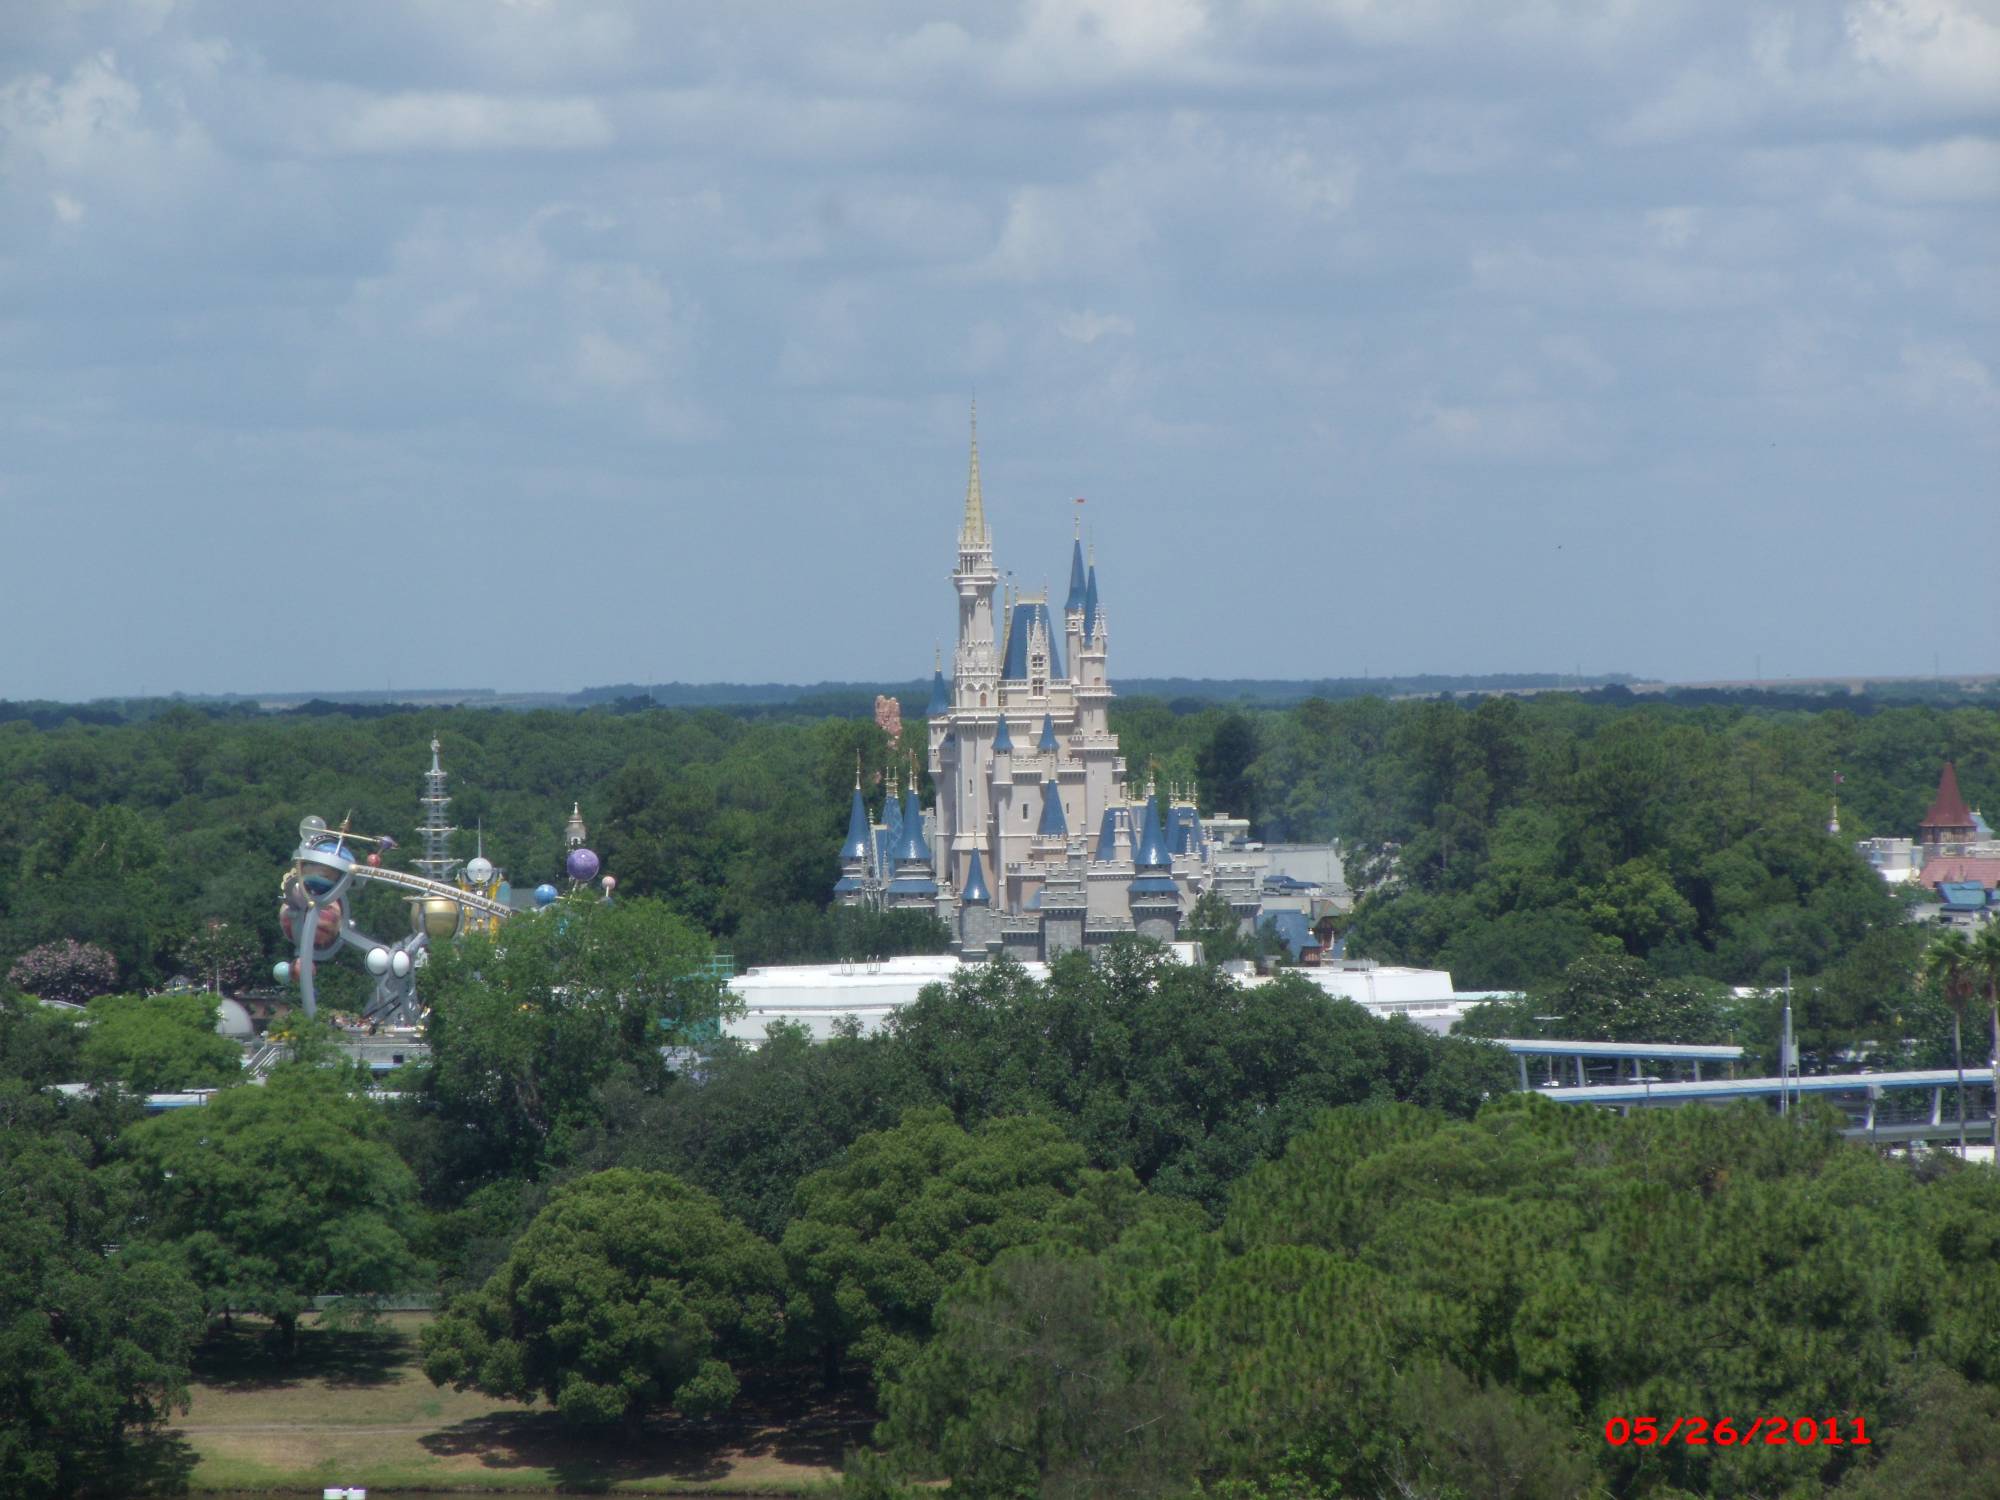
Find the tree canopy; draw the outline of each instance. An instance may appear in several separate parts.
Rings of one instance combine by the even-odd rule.
[[[379,1106],[353,1094],[338,1075],[296,1065],[274,1069],[265,1086],[224,1090],[205,1105],[145,1120],[127,1132],[121,1147],[145,1207],[145,1236],[182,1254],[208,1308],[253,1311],[270,1316],[285,1343],[315,1296],[364,1299],[410,1289],[424,1273],[410,1246],[416,1231],[416,1179],[384,1138]]]
[[[689,1417],[714,1413],[735,1399],[740,1367],[772,1357],[786,1339],[784,1271],[776,1249],[724,1215],[713,1197],[666,1174],[617,1169],[585,1177],[558,1190],[484,1287],[456,1299],[424,1335],[426,1372],[434,1382],[516,1399],[548,1401],[567,1422],[583,1427],[634,1421],[650,1409],[671,1408]]]
[[[815,1330],[831,1373],[845,1350],[881,1373],[907,1358],[931,1332],[933,1308],[967,1272],[1020,1245],[1102,1249],[1147,1211],[1140,1185],[1128,1168],[1108,1173],[1089,1168],[1085,1151],[1050,1121],[1018,1117],[988,1120],[968,1133],[942,1108],[911,1111],[897,1127],[857,1138],[838,1164],[806,1177],[796,1188],[800,1214],[786,1230],[782,1246],[797,1290],[796,1317]]]
[[[111,1471],[130,1431],[150,1426],[186,1400],[189,1358],[203,1321],[199,1295],[172,1247],[129,1242],[126,1212],[115,1179],[92,1169],[92,1145],[54,1108],[31,1130],[16,1118],[0,1128],[0,1492],[30,1500],[68,1496]]]
[[[79,1061],[91,1077],[116,1079],[138,1093],[217,1087],[241,1080],[244,1054],[237,1043],[216,1033],[217,1001],[211,994],[183,992],[146,996],[107,996],[91,1001]]]
[[[658,903],[640,898],[604,902],[582,895],[490,934],[476,934],[436,950],[424,976],[431,1055],[420,1081],[426,1099],[458,1130],[467,1156],[483,1171],[532,1172],[545,1157],[562,1153],[569,1135],[590,1120],[598,1087],[622,1070],[648,1090],[662,1086],[670,1068],[665,1049],[688,1048],[712,1038],[728,1001],[704,935]]]

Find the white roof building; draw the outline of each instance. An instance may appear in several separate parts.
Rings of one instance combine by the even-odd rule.
[[[928,985],[948,983],[962,970],[974,967],[949,954],[907,956],[829,964],[754,967],[730,980],[727,988],[744,1006],[743,1014],[725,1024],[725,1034],[754,1046],[762,1043],[772,1022],[805,1025],[815,1042],[828,1039],[843,1018],[854,1017],[864,1033],[876,1031],[898,1009],[913,1002]],[[1045,980],[1049,966],[1037,961],[1021,965],[1031,979]],[[1176,943],[1170,946],[1182,962],[1194,961],[1194,944]]]

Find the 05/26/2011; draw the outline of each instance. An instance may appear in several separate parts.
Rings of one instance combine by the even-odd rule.
[[[1665,1446],[1677,1441],[1690,1445],[1737,1446],[1760,1442],[1769,1445],[1861,1446],[1870,1444],[1865,1418],[1826,1418],[1761,1416],[1741,1426],[1727,1418],[1713,1421],[1699,1417],[1678,1417],[1664,1424],[1654,1416],[1613,1416],[1604,1423],[1605,1442],[1612,1446]]]

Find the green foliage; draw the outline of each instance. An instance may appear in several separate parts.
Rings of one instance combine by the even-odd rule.
[[[1288,950],[1267,919],[1254,933],[1239,933],[1237,920],[1227,901],[1219,892],[1211,890],[1200,896],[1179,931],[1180,939],[1200,945],[1203,962],[1214,965],[1240,959],[1251,960],[1288,957]]]
[[[571,1424],[585,1427],[633,1421],[649,1410],[668,1406],[688,1417],[718,1412],[736,1398],[739,1370],[774,1356],[784,1343],[784,1272],[777,1250],[725,1216],[714,1198],[666,1174],[614,1170],[578,1180],[557,1191],[483,1289],[456,1299],[424,1334],[425,1370],[433,1382],[520,1400],[546,1399]]]
[[[20,996],[0,995],[0,1078],[16,1078],[35,1086],[75,1080],[81,1076],[80,1052],[84,1030],[67,1012],[57,1011]]]
[[[446,1123],[459,1131],[474,1174],[529,1173],[566,1150],[570,1136],[594,1114],[595,1090],[622,1071],[648,1091],[662,1087],[669,1071],[662,1048],[691,1046],[713,1035],[729,997],[708,966],[712,948],[706,938],[657,902],[634,898],[605,903],[581,895],[535,915],[508,922],[497,934],[472,936],[436,949],[425,974],[431,1059],[421,1078],[425,1095]]]
[[[1495,1049],[1435,1036],[1404,1021],[1383,1023],[1293,974],[1252,990],[1211,969],[1179,965],[1158,946],[1136,942],[1060,958],[1038,985],[1016,966],[995,962],[927,992],[890,1022],[891,1046],[916,1087],[966,1125],[997,1116],[1032,1113],[1057,1121],[1099,1167],[1128,1167],[1152,1189],[1219,1207],[1230,1183],[1258,1161],[1270,1157],[1321,1108],[1373,1099],[1411,1099],[1463,1114],[1512,1085],[1508,1060]]]
[[[348,1090],[341,1076],[294,1065],[273,1070],[265,1087],[226,1089],[200,1108],[174,1112],[140,1123],[127,1132],[122,1148],[145,1207],[146,1237],[181,1252],[210,1310],[235,1309],[268,1314],[288,1348],[299,1317],[316,1295],[361,1299],[410,1289],[424,1272],[409,1250],[415,1227],[415,1182],[408,1168],[381,1138],[380,1107]]]
[[[129,1432],[152,1425],[186,1402],[189,1357],[203,1320],[196,1290],[172,1253],[128,1243],[128,1222],[106,1173],[91,1170],[89,1144],[57,1119],[37,1131],[0,1127],[0,1372],[0,1492],[26,1500],[72,1495],[110,1471]]]
[[[1884,1476],[1949,1472],[1927,1447],[1612,1447],[1598,1439],[1610,1415],[1865,1416],[1876,1435],[1918,1422],[1944,1452],[1977,1461],[2000,1352],[2000,1184],[1985,1170],[1950,1170],[1930,1181],[1816,1126],[1754,1108],[1649,1112],[1626,1119],[1515,1095],[1464,1123],[1405,1106],[1336,1110],[1243,1180],[1215,1232],[1142,1224],[1086,1268],[1062,1273],[1090,1290],[1086,1313],[1032,1321],[1032,1301],[1067,1304],[1054,1290],[1024,1297],[990,1277],[972,1279],[939,1319],[940,1337],[895,1374],[884,1394],[886,1458],[911,1474],[943,1473],[975,1494],[1043,1494],[1079,1452],[1118,1453],[1115,1445],[1054,1441],[1044,1413],[1061,1391],[1034,1371],[1101,1363],[1091,1397],[1128,1411],[1142,1382],[1102,1363],[1104,1349],[1144,1352],[1143,1369],[1172,1371],[1203,1487],[1215,1496],[1391,1494],[1537,1496],[1818,1493],[1852,1475],[1858,1493],[1918,1493],[1864,1480],[1885,1453]]]
[[[786,1230],[782,1246],[797,1289],[794,1318],[812,1327],[831,1372],[848,1351],[880,1374],[907,1358],[930,1333],[933,1308],[967,1272],[1016,1247],[1047,1244],[1100,1250],[1147,1211],[1141,1190],[1130,1170],[1103,1173],[1087,1167],[1085,1152],[1049,1121],[1021,1118],[990,1120],[968,1134],[941,1108],[910,1112],[897,1127],[858,1138],[838,1164],[807,1177],[796,1189],[800,1215]]]
[[[596,1124],[579,1138],[573,1167],[581,1172],[623,1166],[674,1172],[717,1196],[728,1213],[775,1242],[795,1214],[794,1187],[810,1174],[835,1161],[858,1136],[893,1125],[906,1104],[922,1103],[928,1096],[897,1069],[895,1054],[881,1040],[850,1033],[814,1043],[803,1028],[778,1024],[759,1047],[726,1040],[705,1052],[697,1076],[682,1074],[657,1094],[647,1094],[625,1079],[612,1079],[601,1092]]]
[[[217,1087],[240,1080],[244,1053],[238,1043],[217,1034],[217,1000],[205,991],[144,996],[110,996],[91,1001],[88,1007],[89,1021],[81,1048],[80,1063],[92,1078],[115,1078],[138,1093]]]
[[[886,1390],[887,1417],[876,1437],[894,1454],[896,1467],[948,1477],[953,1496],[1010,1497],[1182,1496],[1203,1458],[1188,1364],[1129,1303],[1122,1306],[1104,1266],[1090,1259],[1015,1253],[970,1276],[939,1312],[939,1335]]]
[[[1710,981],[1659,978],[1643,962],[1621,955],[1590,955],[1572,962],[1557,981],[1518,1001],[1491,1002],[1471,1008],[1455,1028],[1456,1034],[1472,1036],[1711,1044],[1731,1040],[1733,1014],[1726,991]]]

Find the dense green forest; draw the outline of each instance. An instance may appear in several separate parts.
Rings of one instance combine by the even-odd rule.
[[[1363,697],[1261,711],[1135,697],[1113,711],[1133,775],[1197,782],[1205,811],[1243,815],[1266,841],[1341,840],[1360,902],[1345,932],[1352,954],[1449,968],[1461,988],[1523,988],[1551,982],[1583,955],[1624,952],[1662,975],[1768,985],[1792,973],[1832,1025],[1858,1035],[1914,962],[1914,937],[1897,902],[1852,851],[1852,838],[1913,828],[1948,757],[1973,804],[2000,791],[2000,716],[1984,708],[1697,707],[1635,699],[1620,688],[1591,695],[1399,703]],[[769,711],[665,710],[213,713],[181,706],[127,723],[0,724],[0,966],[39,944],[71,938],[110,950],[123,988],[144,988],[201,967],[189,945],[218,921],[276,958],[275,886],[305,811],[408,838],[430,737],[442,737],[463,853],[477,840],[519,882],[555,872],[569,803],[580,802],[598,850],[627,893],[661,899],[746,964],[935,947],[935,928],[881,928],[825,911],[857,751],[874,777],[886,754],[872,721]],[[376,890],[359,898],[364,926],[393,932],[403,920],[395,896]],[[1824,827],[1837,794],[1843,834]]]
[[[726,1414],[744,1392],[860,1390],[883,1418],[845,1477],[855,1497],[915,1497],[941,1478],[965,1496],[1437,1497],[1907,1496],[2000,1467],[2000,1180],[1948,1157],[1888,1161],[1809,1114],[1782,1121],[1757,1107],[1609,1115],[1509,1094],[1505,1055],[1365,1014],[1292,976],[1253,992],[1141,943],[1062,959],[1043,983],[1002,962],[930,991],[877,1035],[709,1045],[696,1069],[668,1067],[655,1039],[686,1042],[720,1006],[699,932],[642,898],[612,906],[586,901],[466,944],[433,983],[435,1057],[382,1102],[308,1030],[263,1087],[227,1087],[207,1106],[147,1120],[118,1092],[63,1098],[39,1087],[73,1074],[86,1027],[27,1002],[0,1001],[0,1342],[0,1489],[27,1498],[132,1490],[184,1390],[202,1332],[226,1312],[267,1320],[271,1368],[283,1370],[309,1298],[334,1291],[354,1318],[378,1295],[435,1287],[445,1302],[422,1339],[431,1380],[542,1406],[602,1445],[640,1442],[647,1413]],[[1758,1418],[1840,1424],[1841,1443],[1608,1443],[1607,1421],[1696,1415],[1739,1436]],[[629,993],[617,967],[635,944],[652,955],[647,990]]]
[[[845,1481],[856,1496],[898,1496],[942,1478],[966,1496],[1472,1496],[1901,1495],[2000,1467],[2000,1189],[1991,1168],[1880,1159],[1817,1117],[1695,1110],[1619,1118],[1512,1096],[1513,1065],[1493,1048],[1374,1018],[1290,974],[1255,989],[1137,942],[1059,960],[1044,981],[999,962],[932,989],[877,1034],[718,1041],[717,950],[746,962],[935,944],[937,931],[825,911],[853,768],[886,759],[870,720],[620,705],[581,712],[162,713],[131,722],[0,723],[0,1240],[0,1492],[34,1499],[138,1485],[179,1400],[204,1334],[225,1316],[258,1318],[281,1369],[315,1297],[358,1319],[385,1295],[435,1293],[424,1364],[433,1381],[548,1406],[573,1428],[631,1442],[647,1412],[721,1413],[757,1390],[856,1390],[884,1419]],[[1461,985],[1528,990],[1472,1027],[1768,1040],[1771,1009],[1724,988],[1794,974],[1810,1067],[1948,1056],[1949,1006],[1986,998],[1984,957],[1923,965],[1923,931],[1852,850],[1852,837],[1912,828],[1949,757],[1974,804],[2000,786],[2000,721],[1982,708],[1847,709],[1629,702],[1602,695],[1460,702],[1313,701],[1275,710],[1127,699],[1116,716],[1131,767],[1200,786],[1205,809],[1243,814],[1267,840],[1341,839],[1360,899],[1345,928],[1352,952],[1451,966]],[[525,883],[554,873],[572,800],[621,890],[439,949],[424,977],[431,1056],[383,1091],[296,1016],[273,1033],[288,1056],[261,1086],[226,1086],[204,1107],[145,1119],[130,1091],[233,1081],[208,996],[141,994],[175,974],[240,986],[274,958],[276,885],[306,811],[407,837],[430,736],[443,739],[461,833]],[[1606,1420],[1647,1415],[1866,1421],[1870,1445],[1610,1445]],[[393,932],[403,914],[386,898],[360,917]],[[8,992],[87,1001],[79,1017]]]

